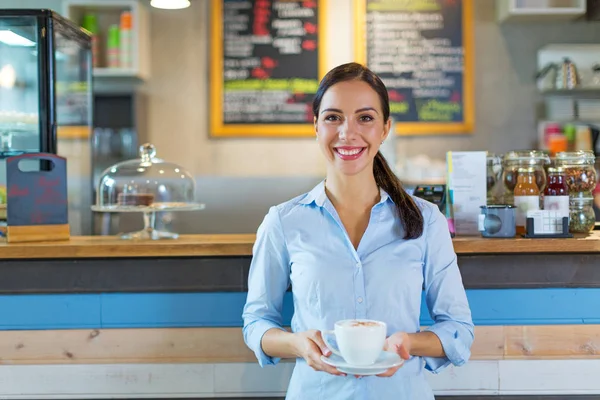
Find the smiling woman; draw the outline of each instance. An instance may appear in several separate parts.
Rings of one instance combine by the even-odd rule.
[[[387,137],[391,126],[389,98],[387,89],[379,77],[367,68],[357,63],[348,63],[333,69],[323,79],[313,102],[313,112],[315,116],[315,130],[318,137],[323,135],[325,140],[321,140],[321,149],[329,162],[328,177],[331,186],[336,169],[346,175],[353,175],[366,170],[365,179],[370,180],[374,176],[376,186],[386,191],[396,205],[405,234],[405,238],[418,238],[423,233],[423,219],[420,211],[413,200],[407,193],[381,153],[379,147]],[[334,153],[343,161],[361,160],[353,163],[332,163],[335,159],[328,150],[327,138],[337,140],[337,148],[334,143]],[[343,110],[332,106],[333,102],[347,109]],[[361,187],[360,183],[353,183],[353,187]],[[362,143],[369,146],[357,146]]]
[[[328,164],[326,178],[311,191],[270,209],[258,231],[248,278],[248,294],[243,313],[245,342],[254,352],[260,365],[276,364],[280,358],[296,358],[296,365],[289,385],[287,398],[338,399],[357,398],[382,400],[400,398],[430,400],[434,398],[423,372],[425,368],[436,373],[451,364],[462,365],[469,359],[474,326],[445,218],[436,206],[408,195],[378,149],[390,131],[389,102],[386,88],[378,76],[360,64],[350,63],[335,68],[322,79],[313,103],[314,124],[319,146]],[[377,373],[351,372],[370,376],[359,381],[341,371],[369,371],[364,368],[336,368],[335,358],[325,343],[321,332],[330,330],[341,320],[372,320],[386,326],[385,343],[377,360]],[[291,283],[294,308],[290,333],[284,329],[284,297]],[[423,288],[425,302],[434,323],[425,331],[421,331],[419,321]],[[393,362],[380,364],[390,357]]]

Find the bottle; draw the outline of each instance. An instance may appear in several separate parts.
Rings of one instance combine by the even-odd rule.
[[[569,124],[564,126],[564,133],[567,139],[567,150],[564,151],[574,151],[575,147],[576,137],[576,129],[574,125]]]
[[[132,14],[128,11],[121,12],[120,21],[120,68],[132,68],[132,53],[131,55],[132,47]]]
[[[96,15],[92,13],[86,13],[83,18],[82,27],[91,33],[91,42],[92,62],[93,68],[99,67],[99,53],[98,30],[98,24]]]
[[[569,192],[565,174],[563,168],[558,167],[556,168],[550,167],[548,170],[548,178],[546,187],[544,193],[544,201],[543,206],[544,210],[549,210],[558,211],[564,217],[569,217]]]
[[[118,25],[114,24],[109,27],[108,31],[107,40],[107,63],[108,68],[117,68],[120,66],[119,59],[119,41],[120,33]]]
[[[517,208],[516,213],[516,231],[518,235],[526,232],[527,211],[532,210],[539,210],[539,199],[540,191],[536,183],[535,169],[531,167],[518,169],[518,179],[514,191],[514,204]]]
[[[569,144],[566,136],[561,134],[560,135],[556,134],[549,137],[548,140],[548,149],[551,156],[555,156],[558,153],[567,151]]]
[[[549,141],[552,136],[557,135],[563,135],[562,129],[560,125],[561,124],[551,122],[546,125],[544,129],[544,142],[547,148],[549,145]]]
[[[593,150],[592,145],[592,136],[591,131],[589,126],[578,126],[577,129],[575,139],[575,145],[574,150],[582,150],[586,151]]]

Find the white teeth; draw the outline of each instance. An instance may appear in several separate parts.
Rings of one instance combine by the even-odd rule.
[[[349,156],[358,154],[362,149],[360,148],[349,150],[338,148],[337,151],[342,155],[344,155]]]

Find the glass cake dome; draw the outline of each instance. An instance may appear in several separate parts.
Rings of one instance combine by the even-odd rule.
[[[155,213],[163,211],[190,211],[203,209],[204,205],[195,202],[195,182],[193,176],[179,165],[156,158],[156,150],[153,145],[148,143],[140,146],[140,158],[118,163],[104,171],[100,179],[96,197],[96,203],[91,209],[98,212],[143,212],[145,227],[142,231],[122,235],[122,238],[145,239],[175,238],[179,235],[169,232],[158,231],[154,229]]]

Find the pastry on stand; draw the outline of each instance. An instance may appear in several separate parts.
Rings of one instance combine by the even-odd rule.
[[[118,163],[104,171],[100,179],[96,199],[96,204],[91,207],[94,212],[137,212],[143,214],[144,227],[141,231],[119,234],[122,239],[177,239],[179,234],[155,229],[156,212],[195,211],[204,209],[204,204],[195,202],[195,181],[192,175],[179,165],[156,158],[156,148],[150,144],[145,144],[140,147],[140,158]]]

